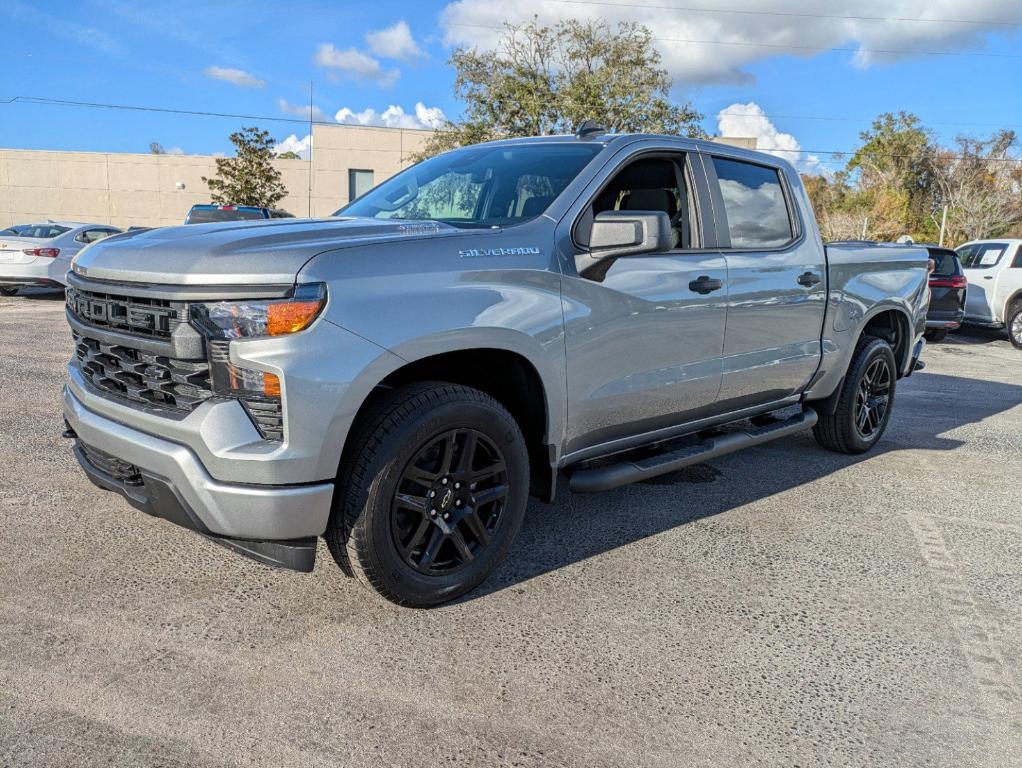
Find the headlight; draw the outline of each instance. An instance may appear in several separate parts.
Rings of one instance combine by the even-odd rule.
[[[275,374],[244,368],[230,361],[230,346],[233,340],[270,337],[299,332],[310,326],[326,305],[327,293],[324,283],[297,285],[288,296],[280,299],[223,301],[193,304],[190,309],[191,323],[207,337],[207,353],[210,366],[211,388],[216,395],[235,398],[242,403],[263,439],[280,442],[283,438],[283,424],[280,380]]]
[[[321,283],[297,285],[288,297],[268,300],[246,300],[196,304],[191,306],[191,320],[211,338],[231,340],[235,339],[274,336],[298,332],[309,327],[325,306],[327,297],[326,286]]]

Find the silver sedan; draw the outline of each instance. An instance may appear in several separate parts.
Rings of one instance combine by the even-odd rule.
[[[71,261],[80,250],[89,244],[121,232],[121,229],[109,225],[62,221],[46,221],[40,223],[21,225],[0,231],[0,295],[11,296],[22,286],[56,286],[65,284],[65,275],[70,268]]]

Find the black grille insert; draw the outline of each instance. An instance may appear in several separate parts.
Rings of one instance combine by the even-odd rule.
[[[130,463],[120,459],[78,440],[76,446],[88,462],[97,469],[113,479],[130,486],[143,486],[143,479],[137,467]]]
[[[66,291],[66,304],[70,312],[81,322],[95,326],[151,338],[167,339],[180,324],[188,320],[188,303],[141,297],[127,297],[76,289],[69,286]]]
[[[85,378],[96,389],[127,400],[149,406],[166,407],[182,411],[190,411],[212,396],[208,361],[180,360],[133,348],[104,343],[74,332],[73,336],[75,344],[75,355]]]

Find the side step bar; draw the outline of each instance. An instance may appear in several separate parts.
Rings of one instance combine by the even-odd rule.
[[[785,420],[759,427],[752,427],[709,438],[702,442],[665,453],[637,460],[626,460],[619,463],[605,466],[578,469],[570,475],[569,487],[572,492],[583,493],[603,491],[658,476],[709,460],[741,449],[764,443],[811,428],[816,424],[818,417],[814,409],[807,407],[803,412]]]

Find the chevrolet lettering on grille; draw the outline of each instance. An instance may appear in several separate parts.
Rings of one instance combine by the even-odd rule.
[[[67,305],[73,314],[82,320],[97,325],[150,334],[170,332],[170,319],[176,316],[175,310],[168,308],[139,305],[125,301],[104,297],[97,297],[84,295],[73,289],[67,289]]]

